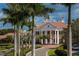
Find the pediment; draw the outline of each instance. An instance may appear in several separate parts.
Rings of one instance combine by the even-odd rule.
[[[42,25],[41,24],[40,28],[36,29],[39,30],[55,30],[56,28],[56,27],[49,23],[46,24]]]

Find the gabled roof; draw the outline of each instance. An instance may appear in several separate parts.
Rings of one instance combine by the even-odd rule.
[[[42,24],[36,26],[36,29],[41,29],[42,28],[47,24],[49,24],[55,27],[60,28],[67,28],[67,25],[62,22],[46,22]]]
[[[51,24],[56,27],[59,28],[67,28],[66,24],[65,24],[61,22],[52,22]]]

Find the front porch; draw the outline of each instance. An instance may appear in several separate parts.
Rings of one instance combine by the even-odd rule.
[[[35,36],[39,35],[44,36],[48,36],[45,38],[40,38],[39,41],[36,37],[36,44],[37,42],[37,41],[42,44],[51,45],[56,44],[60,44],[60,42],[61,36],[60,38],[61,34],[59,32],[61,31],[59,30],[50,30],[46,31],[36,31]]]

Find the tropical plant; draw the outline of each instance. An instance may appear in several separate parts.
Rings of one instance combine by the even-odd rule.
[[[75,5],[72,3],[58,3],[65,6],[68,8],[68,39],[64,41],[67,41],[67,47],[68,51],[67,55],[71,56],[72,54],[72,33],[71,22],[72,22],[71,17],[71,9],[72,5]],[[55,5],[55,4],[54,3],[54,5]]]
[[[26,20],[28,17],[27,17],[28,16],[26,10],[24,7],[25,7],[24,4],[20,4],[18,3],[19,4],[15,3],[15,4],[7,4],[7,8],[3,8],[3,10],[2,10],[4,14],[7,16],[2,19],[2,21],[4,21],[4,24],[6,24],[6,23],[11,23],[14,26],[15,34],[14,35],[15,37],[14,38],[15,38],[15,55],[20,55],[20,30],[21,30],[21,28],[23,25],[22,24],[24,24],[26,22]],[[17,36],[17,35],[19,35]],[[17,38],[16,37],[17,37]]]
[[[3,11],[6,16],[6,17],[3,18],[3,20],[6,24],[7,22],[12,24],[13,26],[14,24],[14,29],[16,30],[15,33],[15,49],[16,47],[15,52],[16,50],[15,54],[16,56],[16,54],[19,55],[20,55],[20,34],[21,26],[22,26],[27,22],[27,18],[32,17],[32,23],[29,25],[31,25],[32,33],[32,55],[34,55],[35,44],[34,33],[34,25],[35,27],[34,20],[35,16],[43,16],[48,14],[48,13],[53,11],[53,9],[52,8],[48,8],[46,7],[42,4],[21,4],[17,3],[19,4],[15,3],[16,4],[7,4],[7,8],[4,8]],[[16,39],[16,35],[19,35],[17,36],[18,40]],[[16,53],[19,52],[19,54]],[[18,44],[17,45],[17,43],[18,43]]]
[[[72,56],[72,33],[71,22],[72,24],[71,15],[71,8],[73,4],[69,3],[65,3],[67,4],[62,4],[68,7],[68,30],[69,36],[68,34],[68,38],[67,42],[68,41],[67,45],[68,49],[67,47],[68,51],[68,55],[71,56]]]

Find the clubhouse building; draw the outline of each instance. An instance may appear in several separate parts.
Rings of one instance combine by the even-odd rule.
[[[40,36],[46,35],[48,37],[46,38],[42,38],[39,40],[36,39],[36,42],[38,42],[42,44],[60,44],[63,40],[63,35],[64,37],[63,32],[63,31],[66,27],[67,29],[67,26],[64,22],[64,20],[58,21],[59,22],[55,21],[52,22],[47,19],[44,21],[45,22],[39,25],[36,25],[35,30],[34,28],[35,36],[42,35]]]

